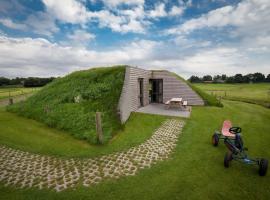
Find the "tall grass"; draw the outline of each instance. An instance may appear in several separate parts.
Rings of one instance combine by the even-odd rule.
[[[121,127],[120,120],[117,111],[117,106],[120,96],[124,80],[125,68],[124,66],[115,66],[117,67],[101,68],[96,68],[82,71],[78,71],[64,77],[55,80],[51,83],[25,101],[8,107],[8,111],[17,113],[20,115],[40,121],[52,127],[67,131],[72,134],[75,138],[84,139],[92,143],[96,143],[95,118],[95,112],[98,111],[102,112],[102,123],[104,135],[104,141],[107,142],[113,135],[113,133]]]

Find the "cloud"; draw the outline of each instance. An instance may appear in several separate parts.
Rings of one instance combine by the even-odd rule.
[[[74,0],[67,0],[63,3],[62,1],[48,0],[43,0],[46,7],[46,11],[50,15],[64,23],[81,24],[79,25],[85,26],[85,24],[93,22],[97,22],[101,28],[106,27],[110,28],[114,31],[124,33],[131,32],[140,33],[144,33],[146,23],[140,18],[139,20],[139,14],[143,13],[143,6],[136,6],[131,9],[119,10],[119,12],[114,12],[114,8],[103,9],[98,11],[91,11],[86,9],[85,5],[78,1]],[[123,1],[109,0],[111,1],[106,1],[106,5],[115,6],[122,4],[135,5],[139,5],[145,2],[141,0]]]
[[[51,76],[62,75],[75,70],[97,66],[103,66],[117,64],[129,64],[144,60],[148,57],[151,57],[151,52],[158,44],[157,42],[145,40],[135,41],[130,44],[118,48],[114,50],[106,51],[101,51],[89,50],[82,47],[62,46],[56,43],[52,43],[45,39],[39,38],[35,39],[29,38],[12,38],[4,36],[0,36],[0,61],[1,59],[0,67],[0,74],[6,76]]]
[[[148,40],[135,40],[131,42],[113,49],[96,51],[96,50],[87,49],[81,46],[66,46],[50,42],[48,40],[41,38],[34,39],[30,38],[13,38],[5,36],[0,36],[0,61],[0,74],[4,76],[56,76],[63,75],[76,70],[97,66],[109,66],[117,64],[126,64],[141,67],[147,69],[165,69],[173,71],[187,78],[191,75],[216,74],[224,73],[228,74],[243,73],[249,73],[259,71],[263,73],[269,73],[269,59],[268,52],[262,55],[251,58],[249,53],[253,53],[253,51],[240,49],[233,47],[214,47],[208,46],[194,51],[193,49],[182,52],[177,45],[173,47],[163,42],[159,42]]]
[[[160,3],[155,5],[155,9],[149,11],[148,16],[152,18],[163,17],[167,16],[167,13],[165,9],[165,5],[164,3]]]
[[[111,7],[115,7],[123,4],[130,5],[142,5],[144,4],[144,0],[127,0],[129,1],[125,0],[103,0],[103,3],[108,6]]]
[[[181,16],[182,15],[184,11],[184,7],[180,6],[179,7],[177,6],[173,6],[168,14],[171,16]]]
[[[18,23],[13,22],[11,19],[7,18],[2,18],[1,20],[0,18],[0,23],[9,28],[13,29],[22,30],[26,30],[27,28],[28,27],[24,24]]]
[[[52,36],[52,35],[60,30],[55,23],[55,18],[49,14],[47,13],[42,12],[38,12],[29,16],[28,17],[24,23],[28,26],[28,30],[34,31],[33,32],[41,35]]]
[[[221,27],[232,26],[236,28],[235,35],[239,35],[244,33],[251,34],[258,32],[258,29],[253,28],[259,28],[259,31],[268,32],[270,29],[267,22],[270,22],[270,1],[264,0],[247,0],[241,2],[234,6],[232,5],[222,7],[211,11],[206,14],[203,14],[201,17],[189,20],[185,22],[177,27],[172,28],[167,31],[168,34],[187,34],[199,29],[208,28],[216,28]]]
[[[88,17],[87,11],[84,5],[78,1],[74,0],[56,1],[58,0],[42,0],[44,4],[46,7],[47,12],[54,16],[63,22],[74,23],[84,23],[87,21]]]
[[[67,36],[70,40],[71,39],[75,41],[84,41],[91,40],[95,38],[95,35],[83,30],[75,30],[73,34],[70,34]]]
[[[90,42],[91,40],[95,39],[95,35],[84,30],[76,30],[72,33],[67,35],[67,38],[72,41],[69,42],[75,46],[84,46]]]

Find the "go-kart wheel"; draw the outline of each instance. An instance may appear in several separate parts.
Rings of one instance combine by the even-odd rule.
[[[212,142],[213,146],[218,146],[219,141],[219,137],[217,133],[214,133],[212,137]]]
[[[224,167],[228,168],[229,166],[230,161],[233,159],[232,154],[232,153],[233,152],[229,151],[227,152],[226,153],[224,159]]]
[[[261,159],[259,162],[259,175],[261,176],[265,176],[267,172],[268,166],[268,160],[265,159]]]

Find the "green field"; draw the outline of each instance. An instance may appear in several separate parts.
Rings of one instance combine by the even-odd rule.
[[[246,84],[209,84],[201,83],[199,84],[193,84],[197,87],[208,93],[213,95],[220,96],[226,99],[243,101],[245,102],[258,104],[262,105],[266,107],[270,107],[270,83],[266,83]]]
[[[27,94],[33,93],[41,89],[42,88],[32,88],[16,87],[0,87],[0,100],[3,99],[9,98],[10,97],[14,97]]]
[[[0,186],[0,199],[118,199],[225,199],[270,199],[270,175],[263,177],[258,176],[257,167],[245,165],[233,161],[232,166],[226,170],[223,165],[223,160],[226,149],[222,143],[216,148],[211,145],[211,137],[214,131],[221,128],[223,120],[228,119],[232,120],[233,124],[237,126],[241,126],[243,130],[243,137],[245,144],[249,149],[249,155],[257,157],[264,157],[270,159],[270,123],[270,113],[269,109],[256,105],[235,101],[223,101],[224,108],[210,107],[193,107],[191,118],[187,121],[171,159],[163,161],[149,169],[142,170],[135,176],[121,178],[118,180],[107,180],[95,186],[87,188],[80,186],[74,190],[68,190],[58,193],[48,190],[24,189],[16,189],[13,187]],[[2,131],[4,127],[1,127],[0,141],[6,141],[6,144],[15,148],[36,152],[55,155],[54,151],[38,149],[41,146],[48,147],[50,138],[56,151],[61,152],[64,147],[55,139],[56,136],[66,140],[69,146],[73,146],[71,151],[73,155],[86,155],[84,147],[80,147],[75,139],[67,139],[66,135],[62,138],[61,133],[55,133],[44,126],[26,119],[21,121],[21,125],[16,125],[18,131],[8,131],[8,139]],[[127,124],[126,129],[130,128],[130,131],[139,134],[143,128],[146,128],[146,124],[140,125],[141,121],[149,121],[139,116],[134,115]],[[10,123],[10,130],[12,130],[12,124],[17,124],[18,118],[12,114],[2,113]],[[21,126],[26,123],[31,124],[36,130],[28,136],[28,131]],[[115,147],[122,144],[123,141],[132,141],[131,137],[126,140],[121,140],[121,135],[114,139]],[[139,138],[138,143],[150,136],[149,133],[143,133]],[[33,141],[28,143],[25,141],[27,137],[34,137]],[[125,135],[125,130],[122,137],[129,137]],[[57,154],[64,156],[62,152]],[[43,140],[44,134],[46,139]]]

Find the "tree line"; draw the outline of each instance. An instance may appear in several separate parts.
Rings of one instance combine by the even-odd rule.
[[[18,77],[10,79],[5,77],[0,77],[0,86],[11,86],[20,85],[26,87],[40,87],[45,85],[51,82],[55,79],[55,77],[43,78],[38,77],[34,77],[22,78]]]
[[[194,76],[194,75],[189,78],[188,80],[193,83],[200,83],[204,82],[217,83],[253,83],[270,82],[270,75],[269,73],[266,77],[264,74],[258,72],[252,74],[252,73],[244,75],[240,74],[236,74],[233,76],[228,76],[224,74],[220,75],[210,76],[212,75],[206,75],[202,77]]]

